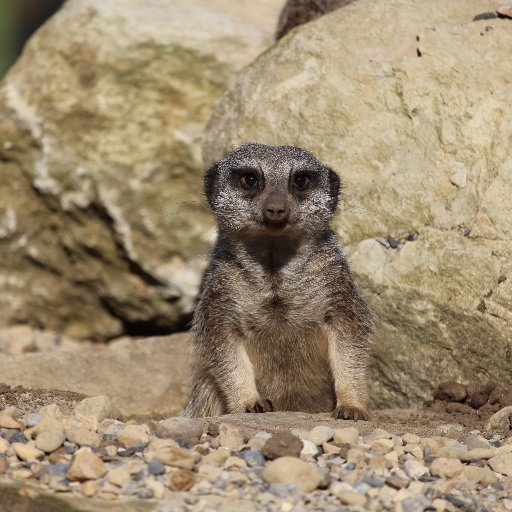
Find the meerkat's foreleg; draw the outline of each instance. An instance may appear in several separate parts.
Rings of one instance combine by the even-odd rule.
[[[207,343],[203,341],[194,345],[196,353],[201,362],[205,372],[197,372],[199,377],[194,379],[196,384],[201,375],[208,374],[213,386],[217,389],[221,400],[224,405],[222,413],[259,412],[267,412],[272,410],[272,405],[270,401],[261,399],[255,384],[255,378],[252,364],[248,356],[242,339],[231,333],[224,333],[223,337],[216,334],[215,339],[209,339]],[[195,411],[200,407],[197,396],[195,400],[196,404]]]
[[[334,378],[336,401],[336,406],[334,412],[334,418],[339,419],[369,420],[367,381],[366,377],[369,352],[369,343],[362,343],[358,336],[348,328],[339,325],[328,327],[328,347],[330,367]]]

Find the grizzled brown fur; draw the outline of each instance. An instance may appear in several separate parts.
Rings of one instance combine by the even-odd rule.
[[[354,0],[287,0],[280,14],[275,36],[276,41],[280,39],[295,27],[316,19],[337,9],[349,4]]]
[[[192,389],[184,415],[196,417],[231,413],[279,410],[314,412],[333,411],[336,418],[368,419],[366,371],[373,328],[372,314],[356,285],[341,249],[329,226],[339,199],[340,181],[335,172],[322,164],[310,153],[297,147],[249,144],[234,151],[207,171],[205,178],[206,196],[218,223],[218,239],[204,277],[192,329],[193,370]]]

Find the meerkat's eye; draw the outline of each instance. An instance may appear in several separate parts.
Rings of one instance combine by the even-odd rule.
[[[253,189],[258,186],[258,177],[256,174],[252,173],[244,173],[240,178],[240,183],[244,189]]]
[[[294,186],[300,190],[303,190],[307,189],[310,183],[310,179],[308,175],[302,173],[294,176],[293,181]]]

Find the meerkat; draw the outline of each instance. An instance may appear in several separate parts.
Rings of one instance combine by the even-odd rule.
[[[355,0],[287,0],[281,11],[279,18],[275,36],[276,41],[280,39],[295,27],[311,21],[353,2]]]
[[[368,399],[366,373],[374,325],[372,312],[358,289],[342,250],[329,225],[338,204],[341,184],[336,172],[319,162],[310,152],[297,147],[248,144],[237,149],[207,170],[204,181],[206,197],[217,221],[218,237],[203,279],[191,330],[192,361],[192,389],[183,415],[191,417],[215,416],[230,413],[254,413],[274,411],[332,412],[336,419],[368,420]]]

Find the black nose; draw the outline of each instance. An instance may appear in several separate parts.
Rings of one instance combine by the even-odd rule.
[[[263,217],[265,221],[272,223],[278,223],[280,224],[286,222],[289,216],[289,208],[287,203],[286,196],[277,193],[273,193],[268,196],[263,205]]]

